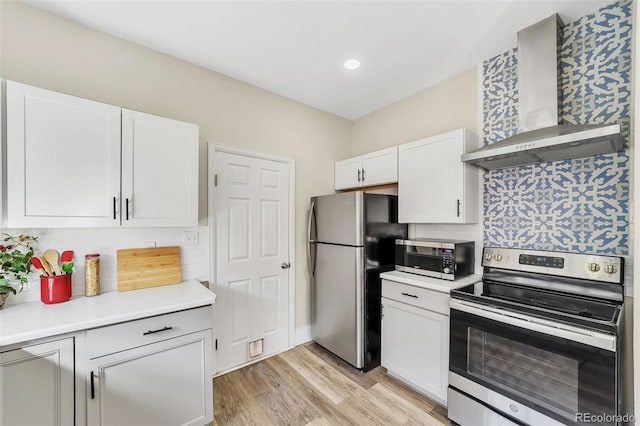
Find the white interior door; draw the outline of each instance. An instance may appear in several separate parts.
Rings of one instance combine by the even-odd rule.
[[[277,353],[288,348],[290,331],[289,265],[290,259],[289,234],[290,210],[289,167],[288,163],[222,152],[215,152],[215,169],[217,184],[214,189],[216,274],[216,326],[217,334],[216,371],[221,372],[250,361]],[[249,351],[249,343],[263,338],[262,355],[251,357]]]

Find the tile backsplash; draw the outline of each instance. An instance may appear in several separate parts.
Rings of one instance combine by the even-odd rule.
[[[188,228],[70,228],[30,229],[17,230],[17,229],[1,230],[12,235],[27,233],[38,237],[35,247],[35,252],[40,255],[47,249],[54,249],[59,252],[70,249],[74,251],[73,295],[84,295],[84,255],[88,253],[100,253],[100,281],[101,291],[115,290],[117,286],[116,250],[126,248],[140,248],[153,241],[157,246],[181,246],[182,279],[209,279],[209,232],[207,226]],[[29,284],[22,293],[8,298],[7,304],[40,299],[39,279],[37,271],[32,274]],[[185,232],[198,234],[197,242],[185,243],[184,237]]]
[[[496,170],[484,173],[484,245],[596,253],[629,256],[629,154],[623,152],[613,154]],[[561,58],[562,90],[562,121],[566,124],[587,124],[620,123],[624,140],[628,147],[630,131],[632,0],[621,0],[563,27]],[[517,50],[513,49],[483,62],[483,129],[485,145],[515,134],[518,129],[518,97]]]

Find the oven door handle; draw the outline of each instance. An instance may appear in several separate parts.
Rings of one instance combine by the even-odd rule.
[[[607,334],[562,324],[562,325],[541,319],[517,313],[508,312],[471,302],[455,299],[451,299],[450,304],[451,310],[457,310],[488,319],[541,333],[596,347],[616,353],[616,336]]]

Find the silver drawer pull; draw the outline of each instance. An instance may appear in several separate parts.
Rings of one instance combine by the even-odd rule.
[[[160,329],[154,330],[150,330],[146,332],[143,333],[143,335],[147,335],[161,332],[166,331],[173,329],[173,327],[165,327]]]
[[[410,293],[406,293],[402,292],[404,293],[400,293],[404,296],[415,298],[417,299],[418,297],[417,295],[409,294]]]

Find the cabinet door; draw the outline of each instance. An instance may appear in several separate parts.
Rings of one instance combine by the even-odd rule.
[[[204,425],[213,420],[213,413],[211,358],[211,329],[178,337],[93,359],[88,362],[87,384],[88,406],[88,425],[152,425],[156,426],[195,425]]]
[[[477,186],[477,176],[461,160],[467,137],[471,137],[469,132],[463,128],[447,133],[398,146],[399,166],[398,191],[399,205],[399,222],[406,223],[471,223],[477,221]]]
[[[74,348],[73,337],[35,345],[0,353],[0,425],[14,426],[27,425],[74,425]]]
[[[448,378],[449,317],[438,313],[383,298],[382,341],[382,365],[392,373],[400,377],[431,396],[438,401],[446,405]]]
[[[120,108],[80,98],[8,81],[6,86],[7,106],[7,227],[49,227],[118,226],[120,221],[117,210],[120,193],[120,135],[121,115]]]
[[[362,156],[335,162],[335,182],[334,186],[335,190],[338,190],[359,187],[363,184],[361,182]]]
[[[398,182],[397,145],[390,148],[362,155],[362,182],[363,186],[369,186],[393,183]]]
[[[122,110],[122,157],[123,169],[122,173],[123,209],[122,222],[123,226],[198,226],[198,169],[199,129],[197,125],[192,124],[129,110]]]

